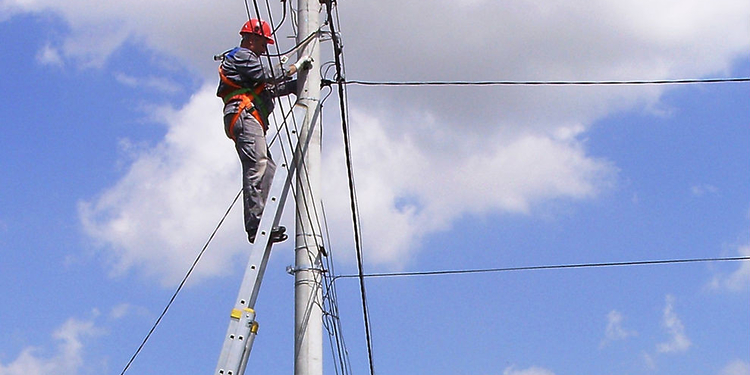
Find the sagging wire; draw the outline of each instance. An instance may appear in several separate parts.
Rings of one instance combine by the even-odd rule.
[[[295,104],[292,103],[291,98],[287,97],[287,101],[290,107],[289,112],[282,117],[282,121],[279,122],[275,110],[271,115],[273,120],[277,125],[277,134],[281,133],[279,127],[285,130],[287,140],[290,146],[294,144],[292,140],[292,135],[290,134],[288,118],[291,118],[291,123],[294,128],[294,133],[299,134],[299,130],[293,109]],[[309,178],[307,178],[308,169],[304,164],[304,158],[300,157],[298,161],[299,165],[292,165],[295,163],[290,162],[290,156],[286,154],[285,148],[281,146],[282,155],[289,173],[293,173],[292,167],[305,174],[305,180],[309,182]],[[308,185],[308,189],[303,189],[301,192],[307,216],[311,218],[318,215],[312,215],[310,207],[307,207],[307,200],[304,196],[306,190],[310,190]],[[309,315],[317,291],[313,291],[307,304],[306,315]],[[256,18],[261,19],[259,6],[257,0],[253,0],[253,5],[255,12]],[[272,14],[268,2],[266,1],[267,19],[272,24],[274,23]],[[271,60],[271,54],[266,54],[266,59],[272,74],[274,65]],[[277,55],[280,55],[279,45],[276,41],[277,39],[274,34],[274,45],[277,51]],[[283,102],[281,98],[276,98],[277,102],[283,112]],[[301,219],[301,213],[297,212],[297,220],[304,223]],[[315,259],[309,259],[311,264],[315,264]],[[306,141],[298,138],[298,148],[300,141]],[[305,236],[304,241],[307,247],[307,239]],[[306,327],[302,327],[302,332],[306,331]],[[297,179],[301,179],[298,172]],[[319,228],[319,219],[317,222]],[[297,195],[295,192],[295,200]]]
[[[355,246],[361,298],[367,348],[370,375],[375,375],[374,366],[372,336],[364,277],[362,245],[358,204],[355,186],[348,123],[348,109],[345,85],[341,82],[345,80],[342,46],[335,25],[340,24],[337,9],[336,14],[336,20],[333,19],[333,0],[325,0],[326,11],[330,28],[334,51],[334,57],[338,87],[339,100],[344,141],[345,155],[349,185],[350,199],[353,227],[354,225]]]
[[[326,328],[329,333],[329,343],[334,360],[341,367],[334,367],[337,375],[343,375],[352,374],[351,364],[347,347],[344,339],[338,307],[338,300],[335,282],[335,271],[333,258],[335,253],[334,249],[330,246],[331,242],[328,222],[324,204],[321,201],[321,209],[327,241],[329,245],[327,261],[330,272],[324,275],[325,283],[325,290],[324,301],[329,301],[328,312],[325,316],[324,323]]]
[[[734,83],[739,83],[750,82],[750,77],[732,77],[728,78],[667,79],[651,80],[631,80],[581,81],[484,81],[379,81],[357,80],[346,80],[342,83],[348,85],[375,86],[616,86],[639,85],[668,85],[691,84]]]
[[[273,57],[282,58],[286,58],[293,53],[297,52],[301,49],[306,47],[313,39],[320,34],[322,26],[317,31],[310,34],[304,39],[298,43],[292,48],[284,52],[280,52],[277,54],[267,54],[268,56]]]
[[[238,200],[242,193],[241,188],[235,197],[211,234],[184,277],[166,305],[139,346],[129,360],[120,373],[120,375],[124,375],[128,370],[152,335],[174,302],[203,255],[234,206]]]
[[[338,320],[338,310],[337,301],[335,298],[335,292],[328,291],[328,286],[333,285],[332,281],[328,281],[324,284],[319,280],[313,280],[315,283],[315,288],[308,301],[305,316],[309,316],[313,305],[319,305],[325,316],[335,316]],[[298,124],[294,115],[294,109],[295,105],[289,97],[287,100],[290,109],[285,112],[283,103],[279,97],[278,102],[282,112],[282,121],[279,122],[274,112],[273,118],[276,125],[276,135],[272,138],[269,147],[275,141],[281,137],[282,132],[282,128],[285,130],[287,141],[289,145],[293,144],[289,128],[290,121],[294,129],[294,133],[299,134]],[[341,369],[349,368],[349,374],[351,370],[346,349],[340,334],[340,323],[336,320],[333,326],[333,335],[336,337],[338,358],[337,362],[341,363]],[[275,57],[282,59],[304,47],[305,49],[311,40],[318,41],[315,37],[320,35],[321,30],[325,24],[316,31],[301,41],[292,49],[283,53],[279,52],[278,43],[275,43],[277,54],[272,54],[268,53],[267,58],[270,66],[272,66],[270,58]],[[305,192],[303,188],[302,195],[306,213],[308,217],[315,217],[316,226],[321,230],[320,219],[317,215],[317,210],[312,210],[315,215],[311,215],[311,210],[307,205],[308,200],[304,198]],[[322,306],[314,300],[318,292],[317,288],[321,287],[325,285],[327,291],[323,297]],[[302,171],[306,177],[309,171],[302,158],[300,165],[296,167],[298,171]],[[283,146],[281,148],[283,157],[288,168],[292,166]],[[329,97],[332,92],[329,86],[329,93],[323,99],[319,101],[317,111],[321,111],[323,102]],[[269,21],[274,24],[268,1],[266,0],[266,7]],[[297,30],[297,24],[294,10],[292,15],[293,29]],[[260,14],[257,0],[254,0],[254,6],[257,17]],[[318,244],[318,237],[314,236],[316,244],[314,244],[323,250],[323,244]],[[306,222],[301,219],[301,212],[297,210],[297,219],[302,223]],[[332,259],[327,257],[328,267],[332,267]],[[281,23],[274,29],[274,33],[282,26],[284,17]],[[304,237],[305,246],[309,246],[307,237]],[[309,259],[310,264],[316,264],[317,260]],[[321,274],[324,279],[328,275],[324,270]],[[312,191],[309,187],[309,178],[303,179],[308,182],[308,187],[307,191]],[[250,10],[245,0],[249,18]],[[301,331],[306,333],[306,327],[303,327]],[[284,4],[284,13],[286,13],[286,9]],[[327,328],[330,336],[331,330]],[[290,9],[294,9],[290,3]],[[323,262],[319,263],[324,267]],[[290,169],[289,173],[294,173]],[[315,273],[312,277],[316,278]],[[299,142],[304,140],[298,139]]]
[[[307,205],[308,201],[305,196],[305,190],[310,191],[309,185],[308,170],[303,158],[300,164],[297,168],[297,170],[302,172],[305,176],[304,180],[308,182],[308,189],[303,189],[301,193],[306,213],[309,218],[315,217],[316,228],[319,228],[318,233],[320,232],[320,219],[317,215],[317,211],[313,207],[312,211]],[[313,275],[313,282],[315,286],[306,305],[304,316],[308,317],[312,310],[312,307],[316,305],[320,307],[321,311],[325,311],[326,307],[315,301],[318,291],[317,289],[323,285],[322,280],[317,280],[319,276]],[[287,113],[283,115],[281,127],[287,130],[286,131],[287,139],[290,145],[292,144],[291,137],[289,134],[289,128],[287,119],[290,117],[293,118],[291,122],[295,128],[295,132],[299,135],[299,129],[297,129],[297,123],[293,112],[294,106],[288,98],[290,109]],[[270,56],[281,56],[290,54],[302,48],[306,47],[311,40],[315,40],[316,44],[312,48],[317,48],[317,39],[312,39],[319,34],[320,28],[317,32],[313,33],[300,42],[295,48],[282,54],[280,53],[274,55],[268,54],[269,60],[270,63]],[[281,135],[281,130],[278,124],[279,124],[274,113],[274,119],[277,124],[277,133],[272,142]],[[288,167],[292,164],[288,162],[288,157],[283,147],[281,147],[283,156]],[[320,100],[315,112],[319,114],[322,107],[322,102],[329,96],[326,96],[321,102]],[[318,236],[314,235],[315,243],[314,245],[323,250],[323,244],[318,244]],[[304,225],[305,221],[301,219],[301,213],[297,210],[297,218]],[[318,264],[318,259],[309,259],[310,264]],[[303,237],[303,240],[306,247],[309,246],[307,237]],[[302,327],[300,334],[306,334],[306,327]],[[269,21],[273,22],[272,15],[269,11]],[[283,107],[283,103],[279,100],[280,107]],[[256,10],[258,9],[257,2],[256,0],[255,5]],[[333,302],[332,306],[336,306],[337,302]],[[326,311],[326,316],[330,316],[330,313]],[[320,272],[325,277],[326,272]],[[277,50],[278,52],[278,44],[275,43]],[[340,340],[337,335],[337,343]],[[303,141],[302,139],[298,139],[298,142]],[[325,304],[326,299],[321,303]],[[324,264],[320,261],[321,266]],[[311,224],[314,220],[310,220]],[[313,234],[317,231],[313,230]],[[308,321],[305,317],[304,321]],[[268,9],[269,9],[268,4],[266,4]],[[334,308],[337,312],[337,307]],[[299,342],[302,340],[296,340]],[[315,201],[313,196],[313,201]]]
[[[240,189],[227,210],[211,234],[168,302],[134,353],[119,374],[123,375],[127,372],[163,319],[174,302],[215,236],[241,195],[243,191]],[[289,51],[275,56],[288,55],[307,45],[313,37],[317,34],[313,33]],[[282,116],[283,127],[288,129],[287,120],[290,116],[296,129],[297,125],[293,113],[294,106],[292,106],[287,114]],[[277,27],[273,29],[274,34],[282,25],[286,17],[286,9],[284,6],[284,12],[281,21]],[[252,18],[250,8],[247,0],[244,3],[248,19]],[[256,0],[254,0],[254,6],[256,15],[260,14]],[[219,59],[229,51],[225,51],[224,53],[214,56],[215,61]],[[270,12],[269,6],[269,20],[273,23]],[[317,218],[318,226],[320,228],[320,222]],[[274,113],[274,121],[276,119]]]
[[[330,277],[333,267],[333,259],[329,249],[319,264],[323,268],[320,274],[325,281],[319,280],[317,275],[313,274],[314,289],[305,309],[304,316],[309,317],[313,306],[319,306],[324,315],[324,324],[328,333],[335,362],[340,364],[341,374],[351,374],[351,365],[348,359],[348,354],[341,330],[341,326],[338,314],[338,304],[334,285]],[[317,31],[304,39],[294,49],[284,53],[288,55],[305,46],[314,36],[320,36],[322,28],[326,26],[325,22]],[[321,117],[320,123],[322,123],[322,105],[333,92],[329,85],[328,94],[319,101],[316,111]],[[321,300],[322,305],[314,300],[320,287],[325,287]],[[310,211],[303,189],[302,193],[306,212],[310,217]],[[320,219],[317,215],[317,210],[313,210],[317,228],[321,228]],[[330,245],[330,237],[327,223],[324,216],[324,225],[328,239]],[[309,173],[303,160],[301,167],[304,174]],[[311,265],[318,263],[318,259],[309,259]],[[314,236],[316,246],[326,246],[318,243],[318,237]],[[302,327],[300,334],[306,334],[306,327]],[[307,242],[308,238],[304,237],[305,246],[310,246]],[[311,201],[316,201],[313,196]],[[321,210],[324,204],[321,202]],[[312,191],[308,186],[308,191]],[[322,263],[324,258],[326,263]],[[317,47],[316,43],[313,48]],[[302,320],[307,321],[307,318]]]
[[[737,256],[733,257],[686,258],[680,259],[649,260],[613,262],[562,264],[492,268],[476,269],[444,270],[379,273],[361,275],[367,278],[405,277],[424,276],[462,275],[469,274],[496,273],[522,271],[532,271],[555,270],[569,269],[600,268],[621,267],[655,265],[682,264],[695,263],[718,262],[750,261],[750,256]],[[353,274],[351,275],[340,275],[333,277],[336,279],[359,278],[360,275]]]

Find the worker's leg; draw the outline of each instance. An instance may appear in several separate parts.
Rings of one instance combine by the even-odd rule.
[[[241,161],[243,177],[243,199],[245,227],[250,241],[254,240],[268,195],[275,170],[275,164],[271,159],[265,139],[265,135],[261,126],[257,121],[248,111],[244,111],[239,117],[234,126],[235,143],[237,152]],[[224,121],[232,121],[226,117]]]

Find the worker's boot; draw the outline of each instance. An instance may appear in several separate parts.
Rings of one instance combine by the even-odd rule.
[[[288,239],[288,235],[285,233],[287,229],[283,226],[279,226],[272,229],[270,236],[270,242],[273,243],[281,242]],[[251,244],[253,244],[256,236],[257,231],[248,237],[248,239]]]
[[[284,226],[280,226],[273,228],[270,237],[270,239],[272,243],[282,242],[288,238],[288,235],[285,233],[286,229]]]

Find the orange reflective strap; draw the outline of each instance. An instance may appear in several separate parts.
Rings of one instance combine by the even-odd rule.
[[[266,87],[265,83],[259,83],[252,89],[243,87],[239,84],[229,79],[224,73],[221,64],[218,69],[221,81],[226,85],[230,87],[233,90],[226,90],[216,94],[221,97],[225,103],[235,98],[235,96],[242,94],[250,93],[254,98],[258,98],[260,94]]]
[[[222,65],[219,65],[218,69],[221,81],[234,89],[240,89],[241,87],[240,85],[228,79],[224,73]]]
[[[266,87],[264,83],[260,83],[252,89],[244,88],[226,77],[221,65],[218,68],[221,81],[232,89],[231,91],[219,93],[225,104],[234,100],[240,100],[238,111],[233,117],[228,130],[229,135],[231,139],[235,140],[234,130],[234,126],[243,110],[249,107],[253,109],[251,113],[255,119],[259,122],[264,131],[267,131],[267,126],[253,101],[256,98],[260,102],[259,96]]]
[[[248,95],[237,95],[229,99],[241,99],[238,109],[237,113],[233,116],[228,130],[230,138],[235,141],[235,135],[233,130],[235,124],[244,110],[248,108],[252,108],[251,114],[258,122],[266,133],[267,127],[262,118],[258,110],[254,106],[251,97]]]
[[[267,130],[267,126],[264,122],[259,112],[255,107],[252,112],[253,117],[255,118],[262,127],[265,133]]]

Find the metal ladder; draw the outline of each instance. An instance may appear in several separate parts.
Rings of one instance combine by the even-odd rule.
[[[255,319],[256,313],[254,309],[263,277],[270,255],[273,243],[270,239],[272,229],[278,225],[293,180],[294,174],[307,149],[310,141],[302,142],[298,139],[290,166],[284,163],[278,168],[274,177],[258,230],[234,307],[231,311],[229,323],[214,375],[240,375],[244,374],[252,346],[258,330],[258,324]],[[318,105],[314,113],[313,118],[318,116],[322,106]]]

